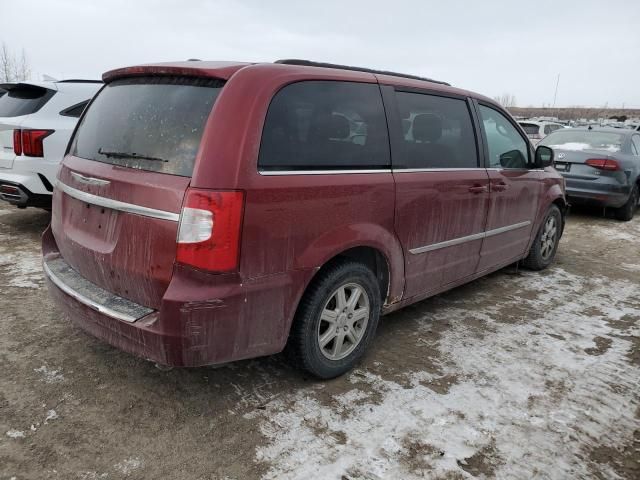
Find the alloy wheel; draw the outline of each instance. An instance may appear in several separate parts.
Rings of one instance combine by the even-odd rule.
[[[555,216],[549,216],[545,223],[542,234],[541,239],[541,256],[546,260],[550,257],[554,250],[557,234],[557,222]]]
[[[336,361],[345,358],[358,346],[365,334],[370,315],[370,304],[368,295],[363,287],[355,283],[349,283],[339,287],[329,298],[322,310],[317,332],[317,341],[323,356],[330,360]]]

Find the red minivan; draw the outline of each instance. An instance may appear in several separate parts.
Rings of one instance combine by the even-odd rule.
[[[286,351],[295,364],[321,378],[338,376],[353,367],[372,340],[380,316],[517,262],[537,270],[552,263],[563,228],[566,205],[563,178],[552,168],[553,152],[546,146],[534,151],[524,132],[505,110],[488,98],[432,80],[401,74],[289,59],[271,64],[188,62],[138,66],[110,71],[103,76],[105,85],[84,112],[69,145],[55,186],[51,224],[43,237],[44,268],[54,300],[79,327],[117,347],[164,365],[193,366],[222,363]]]

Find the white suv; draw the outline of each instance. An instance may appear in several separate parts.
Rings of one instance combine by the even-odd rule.
[[[63,158],[68,141],[82,112],[90,100],[101,87],[103,82],[84,80],[65,80],[53,82],[25,82],[0,84],[0,91],[4,90],[5,94],[0,96],[0,198],[20,207],[34,206],[48,209],[51,205],[52,192],[60,162]]]
[[[533,144],[535,145],[546,136],[556,130],[564,128],[562,124],[552,122],[540,121],[520,121],[519,123]]]

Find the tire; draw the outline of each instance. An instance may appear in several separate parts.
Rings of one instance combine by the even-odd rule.
[[[525,267],[532,270],[542,270],[546,268],[553,262],[558,246],[562,229],[562,215],[559,209],[556,205],[552,205],[549,209],[536,236],[527,256],[521,263]],[[549,237],[552,233],[552,238]]]
[[[347,261],[330,266],[318,274],[303,296],[295,316],[285,351],[290,363],[322,379],[330,379],[341,375],[352,369],[363,355],[375,334],[381,310],[381,298],[379,284],[373,272],[363,264],[351,261]],[[356,303],[351,306],[348,301],[356,298]]]
[[[627,203],[621,207],[615,210],[615,215],[618,220],[625,221],[629,221],[633,219],[636,209],[638,206],[640,195],[640,190],[638,184],[635,184],[631,192]]]

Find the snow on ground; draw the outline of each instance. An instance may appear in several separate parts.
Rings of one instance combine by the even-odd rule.
[[[355,388],[328,401],[321,399],[322,384],[299,391],[291,398],[274,400],[263,409],[245,415],[261,420],[260,429],[269,441],[257,450],[257,459],[270,465],[266,479],[299,479],[456,478],[486,477],[509,478],[582,478],[590,476],[588,453],[599,444],[619,445],[640,426],[630,405],[637,405],[640,370],[626,359],[631,347],[630,336],[640,334],[635,322],[640,313],[632,301],[639,293],[637,284],[600,277],[585,278],[556,267],[540,274],[528,273],[495,277],[505,296],[492,299],[489,293],[476,293],[472,299],[445,300],[421,321],[416,342],[429,337],[431,328],[438,323],[451,324],[443,332],[438,344],[441,377],[451,379],[449,389],[435,391],[427,386],[435,374],[409,371],[404,382],[384,379],[367,371],[356,371],[349,377]],[[614,471],[600,465],[600,472],[609,478],[618,478]],[[496,321],[511,310],[514,322]],[[482,321],[482,335],[468,325]],[[518,311],[530,316],[518,318]]]

